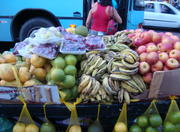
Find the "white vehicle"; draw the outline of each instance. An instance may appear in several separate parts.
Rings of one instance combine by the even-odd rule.
[[[146,27],[152,27],[169,28],[176,28],[180,30],[180,11],[174,7],[170,4],[165,2],[159,2],[149,1],[145,1],[145,5],[144,18],[143,26]]]

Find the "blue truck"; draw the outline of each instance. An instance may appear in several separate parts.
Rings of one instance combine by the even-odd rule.
[[[84,25],[89,11],[91,7],[92,0],[35,0],[1,0],[0,11],[0,41],[6,42],[11,41],[15,41],[15,42],[23,40],[30,35],[32,31],[41,27],[60,26],[67,28],[71,24],[80,25]],[[143,0],[115,0],[117,7],[118,12],[123,20],[123,24],[119,26],[122,29],[135,29],[142,25],[140,24],[143,22],[144,16]]]

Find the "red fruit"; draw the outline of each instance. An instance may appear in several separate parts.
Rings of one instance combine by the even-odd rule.
[[[145,83],[150,84],[152,79],[153,75],[150,71],[148,74],[147,72],[144,76],[143,74],[143,79]]]
[[[144,52],[146,52],[146,46],[142,45],[143,46],[139,46],[137,50],[137,53],[140,54]]]
[[[166,63],[166,66],[171,69],[174,69],[179,68],[179,64],[178,60],[177,60],[174,58],[169,58]]]
[[[180,41],[180,38],[178,36],[174,35],[171,36],[171,37],[175,42]]]
[[[152,45],[148,45],[146,49],[146,50],[148,53],[151,52],[155,52],[159,49],[158,48],[155,44],[150,44]]]
[[[176,49],[174,49],[169,52],[169,56],[170,58],[174,58],[178,60],[180,60],[180,51]]]
[[[152,42],[154,42],[156,44],[161,42],[161,35],[159,33],[155,32],[154,31],[152,38]]]
[[[163,69],[163,63],[159,60],[158,62],[151,66],[151,71],[153,72],[158,71],[162,71]]]
[[[142,74],[144,74],[150,71],[150,65],[146,62],[140,62],[139,67],[139,72]]]
[[[173,44],[174,41],[172,41],[174,40],[169,37],[170,36],[164,35],[162,38],[161,42],[164,44]]]
[[[164,52],[160,52],[159,55],[159,60],[163,62],[163,63],[167,63],[166,62],[169,58],[168,53]]]
[[[150,65],[151,63],[151,65],[156,63],[159,59],[159,56],[157,52],[151,52],[147,54],[146,60]]]
[[[174,45],[174,49],[180,50],[180,41],[177,41]]]
[[[160,46],[160,51],[163,52],[164,51],[168,52],[173,49],[173,44],[171,43],[162,43],[161,48]]]
[[[140,54],[140,60],[141,62],[146,61],[147,54],[148,53],[144,52]]]
[[[163,71],[169,71],[170,69],[166,66],[164,66],[163,69]]]

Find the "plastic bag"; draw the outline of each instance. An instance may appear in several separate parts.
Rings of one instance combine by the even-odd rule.
[[[103,128],[99,120],[100,108],[100,103],[98,106],[97,118],[90,126],[89,125],[88,132],[104,132]]]
[[[113,132],[128,132],[127,123],[127,105],[125,102],[122,107],[122,111],[121,111],[117,121],[114,127],[114,128]]]
[[[170,131],[175,132],[180,132],[180,111],[178,106],[175,100],[173,99],[172,98],[171,103],[168,110],[166,117],[164,121],[163,130],[163,131],[167,132],[166,131],[170,132],[168,131],[172,132]]]
[[[140,116],[136,118],[135,123],[135,124],[130,127],[130,131],[134,131],[132,130],[136,129],[140,131],[149,131],[147,132],[154,131],[159,131],[157,132],[161,131],[160,132],[162,131],[162,119],[159,113],[155,103],[156,101],[157,100],[153,100],[145,112]]]
[[[39,132],[39,128],[37,127],[30,114],[27,108],[27,106],[23,98],[21,97],[19,97],[19,100],[24,104],[22,110],[20,114],[20,116],[17,123],[15,124],[13,128],[13,132],[28,131]]]
[[[63,101],[62,101],[71,112],[70,121],[68,128],[67,128],[66,132],[82,132],[82,129],[81,129],[77,113],[76,106],[78,104],[82,101],[81,100],[80,98],[77,98],[76,102],[72,103],[67,102]]]
[[[20,116],[18,120],[18,122],[21,122],[25,124],[35,124],[27,108],[27,105],[22,97],[19,97],[19,100],[24,104],[22,110],[20,114]]]
[[[48,120],[46,112],[46,105],[49,103],[45,103],[43,106],[43,109],[45,117],[45,122],[41,125],[40,132],[50,132],[48,131],[52,132],[56,132],[56,129],[54,125]]]

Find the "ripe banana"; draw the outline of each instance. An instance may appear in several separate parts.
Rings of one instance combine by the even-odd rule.
[[[139,90],[138,90],[133,87],[132,87],[126,83],[125,82],[121,82],[121,88],[123,88],[129,92],[134,93],[139,93]]]
[[[132,78],[141,89],[146,90],[147,88],[146,89],[146,84],[144,82],[142,78],[139,74],[136,74],[132,76]]]
[[[80,84],[79,84],[78,88],[78,92],[81,93],[84,88],[88,85],[90,80],[90,76],[84,75],[82,75]]]
[[[108,94],[108,95],[112,96],[110,95],[116,94],[116,92],[112,90],[108,82],[108,77],[107,76],[103,79],[103,83],[102,84],[105,90]]]
[[[125,67],[129,69],[133,69],[138,68],[139,64],[139,62],[134,62],[136,63],[132,64],[127,63],[123,58],[121,61],[124,66]]]
[[[88,94],[89,89],[91,89],[91,86],[93,82],[91,78],[90,79],[90,80],[87,86],[82,90],[82,94],[86,94],[84,95]]]
[[[110,74],[110,76],[112,79],[113,80],[121,81],[126,80],[130,80],[132,78],[130,76],[122,74]]]
[[[130,104],[130,98],[129,94],[125,89],[124,91],[124,98],[126,103],[129,104]]]
[[[138,86],[134,80],[129,80],[127,81],[123,81],[126,83],[130,86],[138,90],[140,90],[138,91],[142,93],[144,90],[142,89],[141,88],[139,85]]]

